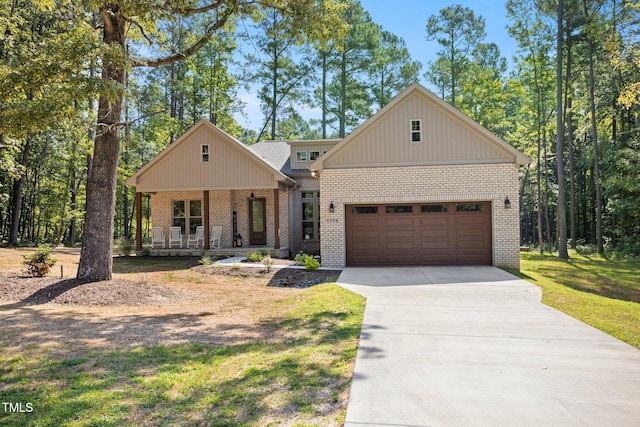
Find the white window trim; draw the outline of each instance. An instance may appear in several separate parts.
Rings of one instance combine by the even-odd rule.
[[[308,162],[308,155],[307,151],[296,151],[296,161],[299,162]],[[300,158],[302,153],[304,153],[304,159],[302,159]]]
[[[313,150],[315,151],[310,151],[309,155],[309,159],[310,161],[314,161],[318,159],[321,155],[321,152],[318,150]],[[316,157],[314,159],[313,156],[314,152],[316,155]]]
[[[208,144],[201,144],[201,163],[209,163],[210,161],[211,154],[210,151],[210,145]],[[205,160],[205,155],[207,156],[207,160]],[[205,150],[205,146],[206,148],[206,153]]]
[[[422,128],[423,130],[422,124],[422,120],[420,119],[411,119],[410,122],[410,142],[414,144],[423,142],[423,135]],[[414,122],[418,122],[419,130],[420,131],[415,131],[413,130],[413,126]],[[419,139],[418,141],[414,141],[413,137],[414,133],[418,133],[419,135]]]

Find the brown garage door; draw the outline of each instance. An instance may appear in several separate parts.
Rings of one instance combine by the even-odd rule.
[[[346,239],[347,265],[373,265],[492,264],[491,235],[491,202],[480,202],[366,205],[350,205],[346,207]]]

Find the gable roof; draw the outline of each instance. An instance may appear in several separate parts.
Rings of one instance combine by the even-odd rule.
[[[125,184],[135,186],[142,192],[200,190],[266,188],[277,188],[279,183],[291,186],[296,185],[294,181],[244,144],[207,121],[202,119],[177,140],[162,151],[127,180]],[[209,162],[201,162],[201,145],[209,145]]]
[[[490,163],[497,162],[524,165],[530,163],[530,159],[506,142],[435,95],[419,83],[414,83],[361,125],[324,155],[310,165],[310,171],[320,171],[326,168],[368,167],[437,164],[448,164],[481,162]],[[423,125],[423,132],[429,132],[434,135],[434,141],[417,144],[410,144],[409,120],[414,119],[428,120]],[[459,133],[451,140],[452,130]],[[425,110],[430,117],[424,118]]]

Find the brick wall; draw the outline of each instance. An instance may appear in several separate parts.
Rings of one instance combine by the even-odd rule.
[[[345,225],[344,219],[345,205],[360,203],[430,202],[445,201],[491,201],[493,209],[492,216],[492,229],[493,265],[514,268],[519,268],[519,222],[518,169],[512,164],[479,164],[475,165],[454,165],[406,167],[337,169],[326,169],[321,172],[320,179],[321,210],[323,214],[321,222],[322,235],[321,244],[322,266],[338,268],[344,267],[346,262]],[[511,209],[504,209],[504,196],[508,196],[511,202]],[[328,206],[332,201],[335,207],[334,214],[328,213]]]

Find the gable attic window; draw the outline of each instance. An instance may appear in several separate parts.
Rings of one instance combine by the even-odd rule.
[[[411,120],[411,142],[414,143],[418,142],[422,142],[422,131],[421,120],[417,119],[413,119],[415,120]]]
[[[201,161],[204,163],[208,163],[209,161],[209,146],[208,144],[205,144],[201,145]]]

